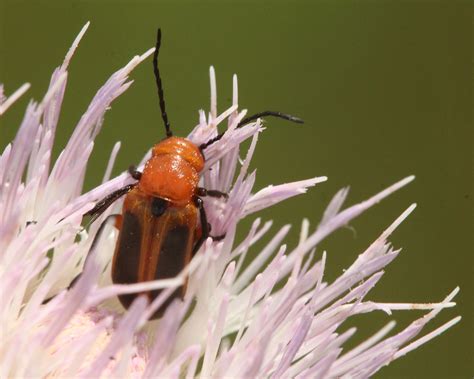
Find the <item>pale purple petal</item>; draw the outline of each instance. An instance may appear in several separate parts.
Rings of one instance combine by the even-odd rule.
[[[25,83],[19,88],[11,95],[9,97],[5,97],[3,90],[3,85],[0,85],[0,116],[7,111],[9,107],[19,99],[23,94],[27,92],[30,87],[30,83]]]
[[[323,176],[324,177],[316,177],[312,179],[289,183],[276,186],[269,186],[259,191],[254,195],[252,195],[245,205],[244,212],[244,216],[251,214],[271,206],[294,196],[306,193],[308,188],[327,180],[327,177]]]

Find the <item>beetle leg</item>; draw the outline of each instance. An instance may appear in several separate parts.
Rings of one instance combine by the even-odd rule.
[[[137,185],[134,183],[123,187],[113,192],[100,201],[90,210],[83,215],[88,216],[92,216],[92,220],[89,222],[91,223],[97,219],[111,204],[121,197],[126,194]]]
[[[194,256],[207,238],[210,237],[215,241],[219,241],[225,238],[225,234],[219,236],[213,237],[215,236],[210,236],[211,226],[208,222],[206,213],[204,208],[204,204],[203,200],[196,196],[195,199],[195,203],[198,208],[200,212],[201,230],[201,236],[197,241],[194,247],[193,246],[192,256]]]
[[[130,165],[128,169],[128,172],[132,177],[133,178],[140,181],[142,174],[143,173],[137,170],[135,165]]]
[[[204,204],[202,199],[196,196],[194,200],[195,203],[198,209],[199,209],[201,225],[201,235],[194,245],[192,252],[192,256],[194,256],[200,248],[204,242],[209,236],[210,230],[210,224],[208,223],[206,213],[204,208]]]
[[[92,216],[92,220],[89,222],[91,223],[97,219],[110,205],[122,196],[127,193],[137,185],[137,183],[133,183],[123,187],[115,191],[107,196],[96,204],[94,208],[85,213],[85,215]],[[138,171],[134,165],[131,165],[128,169],[129,174],[136,180],[140,180],[143,172]]]
[[[229,195],[226,193],[222,192],[218,190],[208,190],[204,188],[200,187],[198,187],[197,190],[197,195],[200,196],[206,196],[218,198],[222,197],[226,199],[228,199]]]

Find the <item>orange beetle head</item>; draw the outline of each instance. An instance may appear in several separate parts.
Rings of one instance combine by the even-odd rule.
[[[178,155],[186,161],[199,173],[203,170],[204,166],[204,158],[201,152],[197,146],[190,141],[184,138],[180,137],[174,137],[174,136],[165,139],[154,146],[152,150],[152,157],[157,157],[161,155],[168,155],[166,154]]]

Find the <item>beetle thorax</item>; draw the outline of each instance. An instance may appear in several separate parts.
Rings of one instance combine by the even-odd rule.
[[[183,138],[175,137],[171,137],[154,146],[152,152],[152,156],[147,162],[143,171],[139,184],[139,189],[148,195],[165,199],[177,205],[187,204],[193,200],[199,180],[199,174],[204,166],[204,159],[198,148],[189,141]]]

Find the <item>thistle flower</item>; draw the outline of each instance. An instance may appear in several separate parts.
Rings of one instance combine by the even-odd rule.
[[[218,125],[227,121],[227,133],[206,151],[206,169],[202,178],[203,186],[228,192],[229,200],[204,199],[208,218],[216,235],[225,233],[226,237],[217,243],[209,239],[182,273],[175,278],[131,285],[112,285],[110,278],[110,265],[117,233],[115,228],[107,227],[97,236],[99,226],[107,214],[120,212],[120,201],[86,230],[81,226],[83,215],[102,197],[132,181],[126,173],[109,179],[120,144],[115,144],[102,184],[87,193],[81,194],[86,165],[110,104],[132,84],[127,75],[152,53],[153,49],[133,58],[126,66],[114,73],[97,93],[77,125],[67,145],[55,162],[51,163],[51,152],[68,75],[68,65],[88,25],[78,35],[61,66],[54,71],[48,90],[40,103],[30,102],[16,137],[4,150],[0,159],[0,256],[2,345],[0,349],[0,377],[187,377],[266,377],[279,378],[368,377],[386,365],[443,332],[459,321],[457,317],[421,337],[421,331],[443,308],[452,307],[457,288],[438,304],[383,303],[366,300],[368,293],[383,276],[384,269],[401,252],[389,245],[388,237],[416,207],[411,204],[333,283],[325,282],[324,276],[327,254],[315,251],[320,242],[335,230],[346,225],[366,210],[413,180],[411,175],[363,202],[341,210],[349,189],[341,189],[328,205],[317,227],[311,229],[308,220],[303,221],[298,245],[290,251],[283,242],[290,229],[289,224],[278,230],[247,267],[243,262],[256,243],[270,233],[271,221],[263,223],[257,218],[245,238],[237,242],[235,234],[239,221],[249,215],[298,194],[326,180],[324,176],[254,191],[255,171],[249,172],[249,166],[262,126],[260,121],[235,129],[247,111],[238,109],[237,77],[233,77],[233,105],[221,114],[217,112],[215,75],[211,67],[211,109],[208,116],[200,110],[199,123],[187,138],[198,144],[216,135]],[[396,322],[391,321],[371,337],[352,349],[344,350],[344,343],[356,333],[355,327],[341,332],[341,325],[353,315],[381,310],[390,316],[394,310],[430,310],[400,332],[387,337]],[[149,322],[148,318],[187,277],[189,282],[184,300],[172,302],[160,320]],[[126,312],[116,300],[117,295],[164,288],[152,305],[140,296]],[[29,88],[25,85],[6,98],[0,85],[0,116]],[[240,142],[252,139],[243,161],[239,164]],[[68,290],[70,283],[81,272],[81,278]]]

